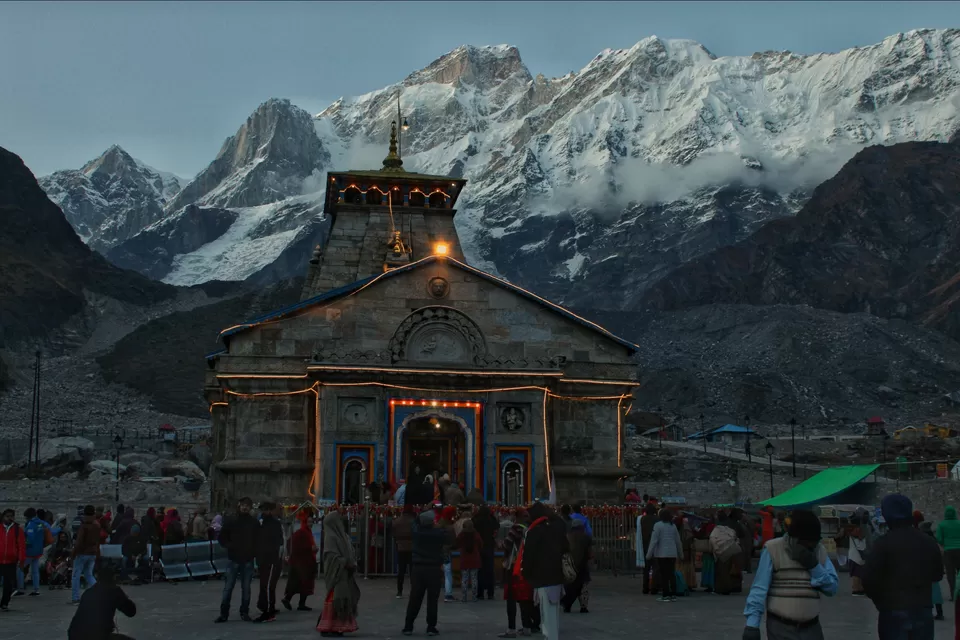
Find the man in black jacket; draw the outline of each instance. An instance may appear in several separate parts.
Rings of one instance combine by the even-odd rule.
[[[115,617],[118,610],[128,617],[133,617],[136,613],[136,606],[115,582],[113,567],[106,565],[99,570],[97,583],[83,593],[77,610],[68,629],[68,640],[132,640],[127,636],[115,632]]]
[[[438,603],[443,579],[444,547],[452,543],[450,529],[434,527],[434,512],[429,510],[420,514],[413,527],[412,536],[412,552],[411,593],[406,612],[405,624],[402,633],[408,636],[413,634],[413,625],[420,611],[424,596],[427,596],[427,636],[437,636]]]
[[[874,603],[878,611],[878,630],[880,640],[897,640],[908,637],[914,640],[934,640],[934,626],[932,608],[932,585],[941,581],[944,574],[940,550],[934,539],[913,527],[912,502],[906,496],[891,493],[881,501],[881,512],[890,529],[888,533],[875,541],[872,551],[867,554],[862,580],[865,593]]]
[[[260,573],[258,608],[262,614],[254,621],[259,622],[268,622],[276,619],[276,588],[282,569],[281,554],[284,544],[284,537],[281,522],[276,518],[277,504],[268,502],[261,505],[262,521],[258,532],[256,555]]]
[[[249,622],[250,591],[253,573],[259,522],[251,515],[252,499],[245,497],[240,500],[238,506],[238,514],[223,524],[218,540],[219,544],[226,549],[230,563],[225,581],[222,595],[220,616],[214,622],[225,623],[228,619],[233,590],[239,576],[241,583],[241,597],[240,614],[241,620]]]
[[[559,605],[564,577],[562,559],[564,554],[569,551],[569,543],[567,535],[567,527],[562,518],[552,509],[540,503],[536,503],[529,510],[531,523],[527,531],[522,551],[521,571],[524,578],[537,592],[539,597],[541,617],[541,627],[544,637],[550,640],[557,640],[559,628]]]

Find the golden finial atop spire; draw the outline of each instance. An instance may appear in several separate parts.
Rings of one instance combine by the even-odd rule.
[[[397,121],[391,122],[391,132],[389,150],[387,157],[383,161],[384,171],[402,171],[403,162],[398,153],[397,136]]]

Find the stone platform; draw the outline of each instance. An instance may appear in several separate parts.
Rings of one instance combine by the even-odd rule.
[[[561,614],[561,638],[572,640],[592,640],[605,637],[637,638],[639,629],[647,637],[739,639],[742,632],[745,595],[719,596],[698,592],[675,603],[661,603],[651,596],[641,596],[639,580],[628,577],[598,577],[592,582],[590,614]],[[138,615],[130,620],[118,614],[120,630],[138,640],[288,640],[292,638],[320,638],[314,629],[318,612],[281,611],[275,622],[262,624],[240,623],[236,609],[239,602],[239,585],[234,594],[234,606],[229,623],[217,625],[212,622],[218,613],[222,582],[215,580],[209,582],[163,583],[125,588],[138,606]],[[31,640],[39,636],[63,639],[76,608],[69,604],[69,591],[45,591],[38,597],[15,597],[9,612],[0,615],[0,636],[6,640]],[[372,579],[361,582],[360,631],[347,635],[363,638],[400,638],[407,599],[395,600],[395,580]],[[442,636],[459,640],[492,639],[506,627],[505,603],[501,599],[468,604],[440,603],[439,629]],[[848,576],[841,575],[841,595],[824,601],[822,618],[826,637],[856,640],[876,638],[874,608],[868,599],[851,597]],[[936,640],[953,640],[953,603],[947,603],[947,621],[936,623]],[[414,637],[425,637],[425,607],[417,621]],[[307,603],[316,607],[321,598],[315,594]],[[254,610],[257,591],[255,581],[253,593]],[[282,594],[283,580],[277,591]]]

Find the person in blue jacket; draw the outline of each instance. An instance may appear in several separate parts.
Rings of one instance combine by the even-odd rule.
[[[823,634],[819,619],[821,595],[834,596],[838,589],[838,575],[821,542],[821,528],[819,519],[812,511],[799,509],[793,511],[787,535],[770,540],[765,544],[744,611],[746,618],[743,640],[761,640],[760,623],[766,612],[767,640],[822,640]]]

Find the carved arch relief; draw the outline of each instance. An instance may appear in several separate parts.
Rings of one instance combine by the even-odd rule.
[[[442,306],[431,306],[419,309],[407,317],[398,327],[390,342],[391,362],[396,363],[405,362],[435,364],[482,364],[487,352],[485,340],[481,331],[474,321],[458,310]]]

